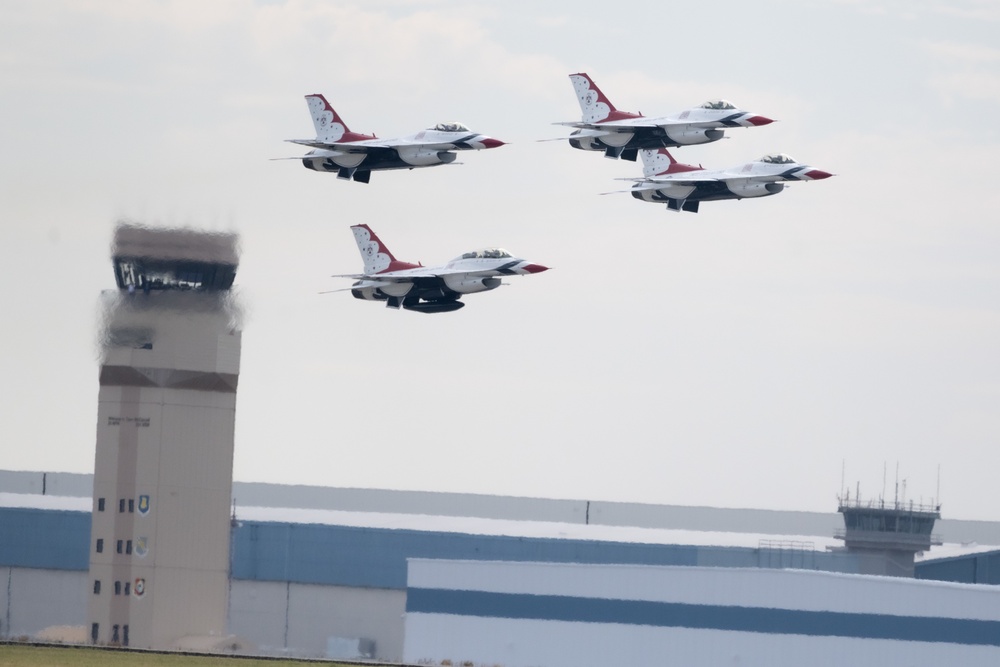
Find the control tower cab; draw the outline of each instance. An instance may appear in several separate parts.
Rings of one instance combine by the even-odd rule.
[[[130,292],[140,291],[148,293],[154,290],[211,291],[229,290],[233,285],[238,263],[236,236],[231,234],[211,234],[186,230],[156,230],[133,226],[121,226],[116,230],[112,260],[118,289]]]

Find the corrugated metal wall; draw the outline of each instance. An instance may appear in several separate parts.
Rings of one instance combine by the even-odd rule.
[[[707,565],[725,567],[801,567],[831,571],[858,572],[857,557],[847,553],[803,552],[787,553],[780,550],[763,550],[735,547],[714,547],[590,541],[586,540],[478,535],[426,531],[244,521],[237,529],[234,538],[233,578],[400,589],[406,587],[406,559],[421,558],[675,565]]]
[[[0,566],[69,570],[87,570],[89,566],[90,512],[82,512],[17,508],[0,508]]]
[[[920,579],[985,584],[1000,585],[1000,551],[990,552],[917,563],[915,567],[915,577]]]

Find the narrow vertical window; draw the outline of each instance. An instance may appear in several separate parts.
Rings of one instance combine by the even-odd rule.
[[[117,540],[116,547],[116,552],[119,554],[123,553],[123,540]]]
[[[125,553],[130,555],[131,553],[132,555],[132,540],[127,540],[126,545]]]
[[[113,630],[111,642],[113,643],[117,643],[120,641],[119,636],[119,624],[113,625]]]
[[[124,595],[127,595],[126,596],[130,595],[131,589],[131,582],[127,581],[126,581],[124,585]]]
[[[96,551],[97,553],[101,553],[103,552],[103,548],[104,542],[103,538],[98,538],[96,541]]]
[[[99,623],[92,623],[91,628],[91,639],[92,643],[96,643],[98,641],[99,629]]]
[[[94,581],[93,590],[93,594],[98,595],[100,594],[101,588],[101,582],[100,580],[96,580]]]
[[[123,635],[122,642],[123,646],[129,646],[129,624],[124,624],[122,630],[123,628]]]
[[[123,498],[119,500],[119,512],[121,513],[125,511],[125,499]]]
[[[134,513],[135,509],[135,503],[134,499],[129,498],[131,499],[128,499],[128,512],[130,513]]]
[[[102,498],[98,498],[98,511],[101,512],[105,511],[105,498],[101,497]]]
[[[121,581],[115,581],[114,584],[114,593],[117,597],[117,595],[121,595]]]

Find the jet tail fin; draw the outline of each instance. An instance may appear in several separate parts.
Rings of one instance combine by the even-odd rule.
[[[348,142],[377,138],[373,135],[366,135],[352,132],[322,94],[312,94],[305,97],[312,118],[318,141],[327,143]]]
[[[317,139],[327,142],[335,142],[341,139],[349,130],[344,122],[322,94],[312,94],[305,97],[314,125]]]
[[[641,114],[619,111],[586,73],[578,73],[569,75],[580,104],[583,123],[597,123],[608,120],[620,120],[630,118],[641,118]]]
[[[419,268],[419,264],[412,264],[398,261],[367,224],[360,224],[351,227],[360,253],[364,263],[364,275],[373,275],[389,271],[415,268]]]
[[[584,122],[592,123],[606,120],[616,108],[586,73],[578,73],[569,75],[578,99]]]
[[[638,151],[643,164],[643,175],[648,178],[655,176],[685,172],[696,171],[702,171],[701,167],[680,163],[676,161],[666,148],[660,148],[655,150],[651,149],[643,149]]]

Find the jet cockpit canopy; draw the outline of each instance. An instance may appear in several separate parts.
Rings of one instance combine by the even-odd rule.
[[[501,248],[487,248],[464,253],[460,259],[490,258],[493,259],[509,258],[513,256],[507,251]]]
[[[782,153],[779,154],[771,154],[763,156],[760,160],[760,162],[772,164],[794,164],[798,162],[789,155]]]
[[[707,101],[701,105],[701,108],[717,110],[735,110],[736,108],[732,103],[726,100],[719,99],[717,100],[711,100]]]
[[[442,122],[444,123],[439,123],[432,128],[427,129],[438,131],[447,132],[469,132],[470,130],[463,124],[459,122]]]

